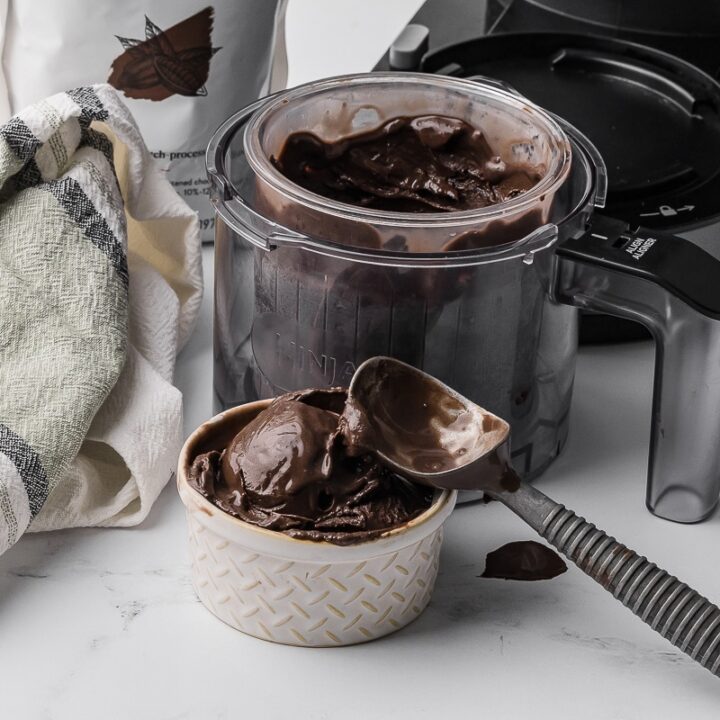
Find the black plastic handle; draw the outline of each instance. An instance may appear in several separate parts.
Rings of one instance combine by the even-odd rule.
[[[575,260],[638,276],[656,283],[695,309],[711,318],[720,319],[720,261],[692,242],[674,235],[641,228],[631,232],[629,225],[623,221],[596,215],[592,225],[584,235],[568,240],[558,247],[558,255]]]

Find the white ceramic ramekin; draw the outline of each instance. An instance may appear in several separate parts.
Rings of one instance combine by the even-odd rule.
[[[259,401],[227,410],[202,425],[187,439],[180,454],[177,479],[179,492],[187,511],[193,583],[200,600],[214,614],[233,628],[268,641],[301,646],[339,646],[369,641],[396,631],[416,618],[428,604],[437,574],[443,523],[454,507],[456,492],[438,492],[431,507],[417,518],[373,540],[346,546],[297,539],[241,521],[221,511],[187,484],[187,472],[196,454],[224,447],[238,430],[271,402]]]

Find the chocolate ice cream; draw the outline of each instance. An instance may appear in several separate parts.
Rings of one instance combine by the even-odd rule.
[[[299,391],[280,396],[239,432],[223,451],[216,450],[197,456],[189,470],[189,483],[222,510],[247,522],[301,539],[326,541],[338,544],[350,544],[368,540],[409,521],[431,506],[433,490],[412,484],[392,473],[378,462],[369,448],[360,453],[356,447],[350,457],[339,424],[347,393],[341,389]]]
[[[476,209],[504,202],[529,190],[540,180],[540,176],[528,166],[513,166],[502,160],[490,146],[481,131],[457,118],[429,115],[425,116],[393,118],[374,130],[342,138],[329,144],[310,132],[294,132],[286,140],[277,158],[271,158],[277,169],[295,183],[317,194],[342,202],[376,209],[403,212],[443,212]]]
[[[486,560],[486,567],[481,577],[499,579],[533,581],[553,578],[567,571],[567,566],[562,558],[551,549],[535,541],[516,541],[504,545],[488,554]]]

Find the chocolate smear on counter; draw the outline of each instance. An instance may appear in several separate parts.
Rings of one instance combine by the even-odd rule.
[[[562,558],[551,549],[535,541],[516,541],[504,545],[488,554],[486,558],[486,567],[481,577],[501,579],[530,581],[551,579],[567,571],[567,566]]]
[[[507,201],[531,189],[540,179],[540,174],[530,167],[507,163],[493,151],[481,131],[458,118],[428,115],[412,117],[396,117],[372,130],[344,137],[327,143],[311,132],[297,132],[289,135],[277,157],[270,158],[276,168],[291,181],[312,192],[343,203],[381,210],[413,213],[461,211],[482,208]]]

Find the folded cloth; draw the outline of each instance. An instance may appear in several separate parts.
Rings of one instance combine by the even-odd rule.
[[[176,354],[192,330],[199,308],[203,285],[197,215],[178,197],[149,154],[130,114],[110,85],[98,85],[55,95],[24,110],[0,128],[0,553],[13,544],[24,531],[93,525],[129,526],[141,521],[172,474],[182,437],[181,394],[172,384]]]

